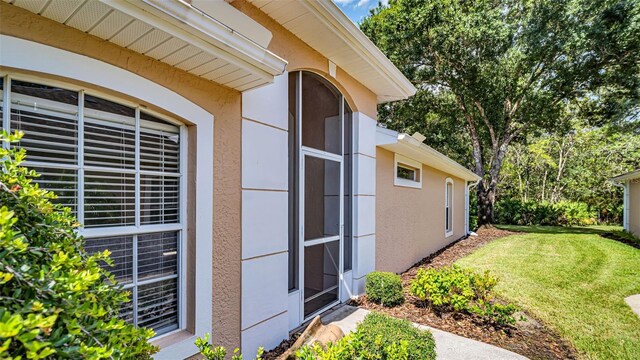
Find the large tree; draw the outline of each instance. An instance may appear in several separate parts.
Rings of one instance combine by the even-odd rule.
[[[566,123],[568,106],[578,106],[598,120],[609,121],[615,116],[622,118],[630,116],[622,111],[637,106],[640,78],[640,6],[637,0],[476,0],[391,0],[388,6],[380,5],[360,24],[361,28],[420,90],[414,98],[380,108],[381,120],[398,129],[434,129],[434,116],[450,123],[435,130],[437,139],[452,133],[451,141],[457,141],[463,133],[471,150],[470,167],[482,178],[477,187],[480,225],[493,222],[493,208],[500,173],[509,145],[533,131],[554,129]],[[459,146],[449,146],[459,158],[465,155]]]

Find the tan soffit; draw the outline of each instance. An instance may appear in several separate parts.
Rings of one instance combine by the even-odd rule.
[[[237,90],[243,91],[272,82],[274,76],[281,74],[286,68],[286,61],[275,55],[251,39],[236,32],[222,22],[182,1],[170,0],[3,0],[14,5],[142,54],[153,58],[198,76]],[[224,3],[231,11],[238,11]],[[270,34],[262,34],[262,39],[271,35]]]
[[[331,0],[248,0],[264,12],[313,48],[318,51],[376,94],[378,103],[404,99],[414,95],[417,90],[411,83],[390,61]]]

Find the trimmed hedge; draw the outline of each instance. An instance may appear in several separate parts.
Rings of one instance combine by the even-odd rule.
[[[365,287],[365,292],[369,300],[380,304],[384,306],[391,307],[398,305],[404,302],[404,298],[402,282],[400,276],[390,272],[372,272],[366,276]]]

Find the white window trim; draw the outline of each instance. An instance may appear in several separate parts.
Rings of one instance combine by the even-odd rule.
[[[414,188],[421,189],[422,187],[423,174],[422,163],[418,161],[411,159],[395,153],[394,156],[394,185],[396,186]],[[407,167],[418,169],[418,181],[414,181],[398,177],[398,167],[403,165]]]
[[[46,74],[63,77],[112,90],[137,99],[143,103],[156,104],[178,117],[186,120],[196,126],[196,167],[195,184],[203,184],[197,187],[195,199],[195,236],[197,240],[195,248],[195,311],[197,315],[194,320],[195,333],[163,348],[153,358],[158,359],[168,359],[185,358],[198,353],[194,343],[196,337],[212,331],[212,270],[213,198],[213,143],[214,119],[213,115],[182,96],[160,85],[133,73],[95,59],[38,43],[0,34],[0,66],[31,71],[44,74],[44,78],[32,75],[26,76],[18,75],[20,79],[52,83],[54,81],[46,81]],[[165,339],[176,332],[170,332],[155,339]],[[99,95],[104,98],[110,100],[114,97]],[[120,103],[125,103],[120,98],[116,100]],[[185,215],[184,206],[181,215]]]
[[[141,110],[141,104],[126,104],[135,111],[135,127],[136,131],[135,148],[135,169],[111,168],[107,166],[84,166],[84,130],[86,109],[84,99],[86,94],[100,98],[105,98],[98,92],[60,82],[53,83],[47,78],[17,74],[8,74],[0,73],[8,99],[6,106],[7,111],[2,112],[8,118],[3,123],[4,127],[12,129],[9,118],[16,102],[22,104],[39,104],[40,112],[43,104],[47,104],[47,108],[75,115],[78,127],[77,164],[52,163],[26,160],[23,165],[30,167],[37,166],[48,168],[71,169],[77,170],[77,218],[79,223],[84,224],[84,191],[85,171],[89,170],[114,173],[135,175],[135,188],[140,191],[140,175],[171,177],[179,178],[180,186],[180,213],[178,222],[162,224],[140,224],[140,192],[135,192],[135,225],[120,226],[79,227],[76,232],[88,239],[129,235],[137,236],[147,234],[165,232],[179,232],[177,244],[180,255],[177,265],[177,274],[154,279],[145,283],[154,283],[170,279],[177,279],[178,301],[177,306],[178,330],[186,329],[186,256],[187,250],[186,205],[186,167],[187,131],[185,125],[165,116],[145,109]],[[175,124],[180,129],[180,166],[177,172],[151,171],[139,169],[140,146],[139,135],[142,112]],[[44,99],[38,99],[11,91],[11,85],[14,80],[28,82],[61,88],[78,94],[78,103],[74,105],[58,103]],[[134,324],[137,324],[137,291],[145,282],[137,282],[137,262],[133,261],[133,282],[122,286],[126,289],[133,289],[133,310]],[[137,258],[137,241],[133,241],[133,256]],[[160,338],[167,334],[177,332],[172,330],[153,338]],[[113,103],[124,104],[120,99],[114,99]]]
[[[450,218],[450,222],[451,224],[450,229],[447,229],[446,216],[445,217],[445,238],[452,236],[454,232],[453,227],[454,229],[454,204],[455,186],[454,181],[450,178],[446,178],[445,185],[445,210],[449,208],[451,213]],[[449,205],[448,186],[451,183],[451,202]]]

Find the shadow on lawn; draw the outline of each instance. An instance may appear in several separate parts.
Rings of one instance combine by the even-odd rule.
[[[497,228],[516,232],[547,234],[593,234],[600,235],[609,232],[620,230],[615,227],[602,228],[596,227],[573,227],[551,226],[531,225],[533,226],[505,225],[496,225]]]
[[[630,233],[623,231],[620,227],[610,226],[604,226],[600,227],[596,226],[588,227],[572,227],[550,226],[543,226],[537,225],[529,226],[507,225],[496,225],[497,228],[510,231],[527,233],[548,234],[585,234],[598,235],[604,238],[620,242],[633,247],[640,249],[640,238],[634,236]]]

